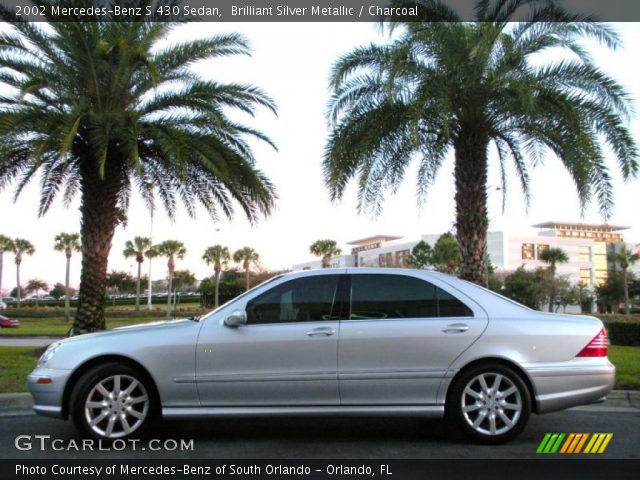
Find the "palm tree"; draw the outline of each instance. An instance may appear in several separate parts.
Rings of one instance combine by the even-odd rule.
[[[556,268],[557,264],[568,263],[569,258],[565,251],[560,248],[548,248],[538,254],[538,259],[548,264],[548,270],[550,278],[549,303],[548,311],[553,313],[553,307],[555,302],[556,292]]]
[[[15,257],[16,271],[17,299],[17,306],[20,307],[22,294],[20,285],[20,267],[23,260],[23,256],[26,255],[30,256],[35,253],[35,249],[33,245],[28,240],[20,238],[16,238],[13,242],[13,252]]]
[[[70,263],[73,252],[79,252],[81,249],[79,233],[65,233],[63,232],[56,236],[55,239],[54,249],[65,253],[66,261],[65,286],[65,321],[68,322],[70,317],[70,292],[69,288],[70,278]]]
[[[341,253],[341,249],[337,247],[337,241],[329,239],[325,239],[323,240],[318,240],[311,245],[310,246],[310,253],[314,255],[322,258],[322,268],[329,268],[331,265],[331,258],[335,256],[339,256]]]
[[[192,289],[197,281],[196,275],[188,269],[186,270],[174,270],[173,281],[174,289],[180,294],[186,290],[184,289]]]
[[[640,260],[640,255],[627,249],[626,245],[622,244],[619,250],[611,254],[612,260],[621,268],[624,286],[625,312],[628,317],[630,314],[630,301],[629,296],[628,273],[628,268]]]
[[[165,257],[168,259],[167,264],[168,269],[167,310],[166,316],[171,317],[171,305],[173,276],[175,272],[175,259],[183,259],[186,253],[186,249],[183,243],[176,240],[167,240],[153,247],[153,255],[158,256]]]
[[[0,18],[8,23],[0,39],[0,81],[4,93],[0,100],[0,188],[19,178],[17,195],[32,178],[41,177],[40,214],[45,214],[60,191],[66,203],[80,193],[81,233],[83,252],[78,308],[73,326],[75,334],[104,329],[104,300],[107,263],[115,228],[124,219],[132,192],[138,190],[150,208],[156,194],[172,218],[180,201],[190,215],[195,215],[196,205],[201,203],[215,220],[222,215],[232,218],[238,205],[252,223],[272,210],[275,199],[275,188],[258,168],[248,140],[255,138],[274,146],[266,135],[227,116],[233,110],[253,114],[261,106],[275,112],[274,102],[254,85],[223,83],[198,76],[190,67],[198,61],[251,53],[246,39],[239,34],[227,33],[179,43],[167,43],[166,38],[173,25],[167,22],[156,22],[155,13],[141,21],[117,21],[107,14],[94,22],[71,15],[58,23],[49,7],[40,18],[43,22],[29,23],[2,4]],[[93,7],[97,0],[43,0],[45,6]],[[140,5],[152,4],[149,0],[139,0]]]
[[[422,21],[384,23],[394,34],[387,44],[363,46],[339,58],[331,73],[332,96],[328,116],[332,127],[323,162],[325,179],[333,201],[341,198],[351,178],[357,177],[359,208],[379,213],[387,191],[394,192],[401,183],[408,165],[417,160],[417,202],[422,203],[449,152],[453,151],[456,214],[455,226],[461,257],[460,276],[483,285],[486,256],[488,151],[493,148],[497,155],[505,196],[508,162],[512,162],[529,205],[529,171],[548,152],[556,156],[572,176],[583,209],[595,197],[605,218],[610,217],[613,201],[611,178],[600,139],[609,145],[625,180],[638,174],[637,147],[626,125],[630,115],[630,99],[622,87],[595,65],[582,42],[591,38],[613,48],[620,46],[619,36],[607,25],[589,21],[587,16],[570,14],[557,3],[534,0],[476,0],[474,22],[466,22],[442,0],[417,0]],[[551,60],[544,54],[555,48],[571,53],[562,61]],[[528,7],[528,22],[513,22]]]
[[[45,281],[38,279],[29,280],[25,289],[26,292],[31,293],[36,292],[36,306],[40,305],[39,304],[39,291],[48,289],[48,285]]]
[[[1,296],[2,288],[3,266],[3,257],[5,252],[12,252],[14,249],[14,243],[12,239],[3,235],[0,235],[0,294]]]
[[[242,263],[242,267],[245,272],[245,286],[246,290],[250,290],[250,268],[252,264],[258,265],[259,259],[259,254],[252,248],[247,246],[242,248],[238,250],[233,254],[233,258],[234,262],[238,263]]]
[[[139,311],[140,307],[141,276],[142,263],[145,261],[145,255],[147,255],[152,246],[151,238],[136,236],[133,241],[130,240],[125,243],[125,247],[123,254],[125,258],[135,257],[138,266],[137,270],[136,289],[136,296],[135,311]]]
[[[219,284],[222,268],[226,268],[227,264],[230,259],[230,253],[228,248],[217,243],[216,245],[208,247],[205,251],[202,258],[208,266],[209,265],[213,264],[214,268],[215,286],[215,307],[219,307]]]

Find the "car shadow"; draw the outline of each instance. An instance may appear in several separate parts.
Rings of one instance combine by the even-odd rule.
[[[368,441],[377,438],[387,441],[412,442],[426,440],[443,443],[469,443],[444,420],[413,418],[392,418],[308,417],[302,418],[280,417],[278,418],[253,418],[178,420],[163,420],[148,430],[146,434],[159,438],[192,438],[198,440],[214,440],[218,438],[226,440],[269,440],[273,439],[306,442],[322,441],[327,442],[339,442]]]

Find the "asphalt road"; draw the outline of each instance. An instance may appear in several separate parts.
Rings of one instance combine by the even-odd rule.
[[[148,443],[140,442],[137,452],[129,448],[122,451],[97,451],[89,452],[40,450],[38,442],[32,437],[34,449],[27,451],[17,450],[13,444],[18,435],[47,435],[66,442],[79,439],[70,423],[31,415],[0,416],[0,458],[26,459],[45,458],[80,458],[84,459],[113,458],[235,459],[246,458],[300,459],[321,458],[394,458],[514,458],[541,457],[534,452],[546,432],[565,432],[613,433],[613,438],[603,455],[580,454],[581,458],[640,458],[640,412],[582,411],[572,410],[539,416],[533,415],[525,431],[515,440],[505,445],[495,446],[483,446],[470,444],[448,429],[445,421],[418,419],[349,419],[343,418],[206,420],[162,422],[147,435],[148,439],[193,439],[194,451],[152,451],[139,449]]]

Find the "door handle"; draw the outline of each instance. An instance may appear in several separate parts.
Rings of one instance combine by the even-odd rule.
[[[315,329],[314,329],[307,332],[306,335],[312,337],[326,336],[330,336],[335,334],[335,330],[333,328],[327,327],[320,327]]]
[[[441,330],[445,333],[462,333],[468,330],[469,328],[468,324],[460,323],[449,324],[445,329]]]

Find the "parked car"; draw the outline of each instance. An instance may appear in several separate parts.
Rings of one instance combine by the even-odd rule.
[[[7,304],[2,301],[0,301],[0,311],[1,309],[5,309],[7,308]]]
[[[7,304],[15,302],[17,300],[13,297],[9,297],[11,296],[7,297],[2,297],[1,301]]]
[[[0,328],[18,328],[20,324],[19,320],[0,315]]]
[[[71,420],[84,436],[111,440],[136,435],[161,416],[165,418],[278,415],[410,415],[447,418],[471,438],[484,443],[499,443],[514,438],[525,426],[531,413],[540,414],[598,401],[608,394],[614,383],[615,367],[607,360],[607,337],[601,321],[592,317],[544,313],[530,309],[476,285],[447,275],[418,270],[353,268],[304,271],[277,276],[202,317],[155,323],[78,336],[54,343],[45,351],[28,380],[37,413]]]

